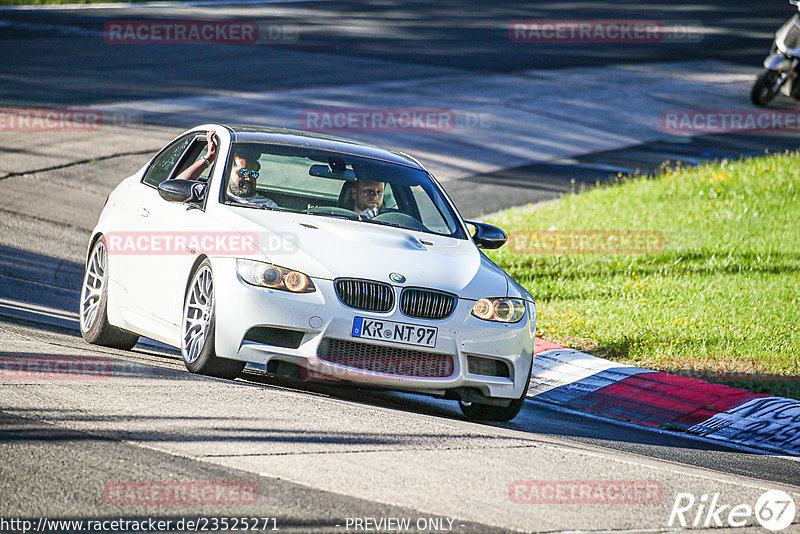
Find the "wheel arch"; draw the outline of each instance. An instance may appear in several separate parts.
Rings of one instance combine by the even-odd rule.
[[[207,260],[212,261],[206,254],[200,254],[194,261],[186,279],[185,284],[183,295],[183,305],[186,301],[186,297],[188,293],[190,284],[194,275],[203,261]],[[180,312],[183,313],[183,311]]]
[[[93,248],[98,240],[105,235],[99,231],[94,234],[90,240],[87,250],[84,264],[87,265]]]
[[[235,379],[240,375],[246,364],[245,362],[222,357],[217,354],[216,316],[213,306],[209,329],[204,344],[199,353],[191,362],[186,359],[186,349],[184,345],[184,336],[183,323],[186,317],[181,317],[181,351],[185,365],[190,372],[227,379]],[[186,312],[185,309],[192,281],[203,264],[207,261],[212,271],[212,280],[213,276],[212,259],[204,254],[200,254],[193,263],[186,283],[184,295],[184,316]]]

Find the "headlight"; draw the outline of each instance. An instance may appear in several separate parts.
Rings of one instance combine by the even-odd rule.
[[[522,300],[503,297],[497,298],[483,298],[477,301],[473,307],[472,311],[472,315],[483,320],[494,321],[508,323],[514,323],[519,321],[523,318],[525,311],[525,307]]]
[[[263,262],[241,259],[237,259],[237,271],[244,281],[252,285],[293,292],[298,293],[309,293],[315,291],[314,284],[308,276],[300,272]]]

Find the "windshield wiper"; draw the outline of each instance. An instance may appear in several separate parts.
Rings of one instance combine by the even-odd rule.
[[[326,217],[337,218],[347,220],[358,220],[358,215],[351,216],[347,215],[323,213],[317,212],[305,212],[305,214],[309,215]]]
[[[400,228],[404,228],[409,229],[399,224],[386,221],[381,221],[359,216],[359,221],[388,226]]]

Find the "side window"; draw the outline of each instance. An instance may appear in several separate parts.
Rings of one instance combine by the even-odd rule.
[[[182,172],[197,162],[205,155],[207,147],[207,142],[205,137],[197,136],[193,141],[185,153],[185,157],[178,163],[179,167],[174,171],[173,178],[178,176]],[[197,181],[207,182],[210,175],[213,163],[211,167],[201,166],[202,173],[194,178]]]
[[[188,145],[194,137],[194,135],[186,136],[178,140],[171,145],[155,160],[146,173],[143,181],[147,184],[157,187],[161,183],[169,177],[173,169],[178,162]]]

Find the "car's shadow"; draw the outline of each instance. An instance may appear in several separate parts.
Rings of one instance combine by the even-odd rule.
[[[508,423],[473,423],[477,425],[499,427],[525,433],[531,441],[547,446],[590,449],[609,449],[671,463],[686,464],[748,477],[764,476],[776,482],[795,485],[800,478],[800,462],[788,460],[780,455],[767,452],[747,451],[716,442],[674,432],[666,432],[613,421],[547,404],[529,398],[518,416]],[[239,380],[257,384],[289,388],[298,392],[329,396],[334,398],[397,410],[462,422],[468,419],[461,413],[456,402],[421,395],[363,388],[350,385],[338,385],[292,380],[281,377],[246,373]],[[480,433],[480,426],[474,430]]]
[[[602,447],[665,460],[689,463],[748,476],[768,469],[781,481],[794,484],[800,477],[800,462],[787,462],[779,457],[744,452],[712,441],[606,420],[528,399],[519,415],[509,423],[474,423],[473,432],[479,432],[482,425],[498,427],[526,434],[533,441],[570,447]],[[81,264],[7,247],[0,248],[0,314],[6,322],[22,324],[44,332],[51,332],[73,337],[79,337],[76,319],[53,321],[53,311],[61,312],[62,318],[75,313],[83,269]],[[254,387],[289,389],[302,394],[325,396],[342,400],[449,420],[461,426],[466,420],[456,402],[420,395],[365,388],[341,383],[312,382],[247,371],[236,381]],[[119,361],[125,378],[176,380],[184,372],[179,353],[175,349],[144,339],[130,352],[103,349],[110,356]],[[19,357],[20,353],[0,352],[0,358]],[[780,462],[780,467],[769,468],[772,462]],[[282,438],[264,435],[265,440]]]

